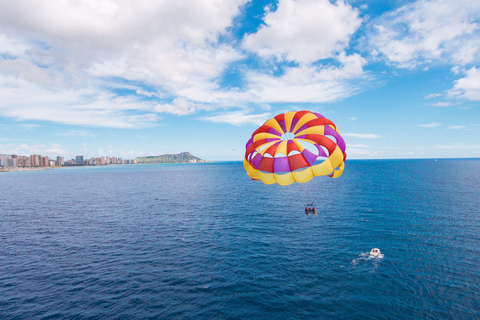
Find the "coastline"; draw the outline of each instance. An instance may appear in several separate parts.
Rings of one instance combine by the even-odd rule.
[[[5,172],[29,172],[34,171],[51,170],[60,169],[66,167],[70,168],[87,167],[101,167],[106,165],[82,165],[80,166],[64,166],[42,167],[0,167],[0,173]],[[174,162],[152,163],[139,163],[134,165],[152,165],[175,164],[197,164],[216,163],[213,161],[206,161],[202,162]],[[124,165],[126,164],[111,164],[108,166],[115,166]]]
[[[9,167],[5,168],[1,168],[0,171],[1,172],[13,172],[32,171],[51,170],[57,169],[62,167],[22,167],[21,168],[15,167]]]

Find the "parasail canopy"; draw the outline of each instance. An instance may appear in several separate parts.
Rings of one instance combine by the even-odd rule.
[[[340,176],[343,172],[346,155],[345,151],[346,147],[345,143],[334,123],[320,114],[307,111],[299,111],[280,114],[267,121],[253,133],[246,146],[244,165],[248,175],[255,180],[260,180],[266,184],[290,185],[294,182],[304,183],[310,181],[313,177],[327,175],[335,178]]]

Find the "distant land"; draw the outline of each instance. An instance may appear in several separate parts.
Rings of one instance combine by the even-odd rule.
[[[193,155],[188,152],[182,152],[178,154],[165,154],[156,156],[138,157],[135,159],[138,164],[142,164],[165,163],[205,163],[210,161],[203,160]]]

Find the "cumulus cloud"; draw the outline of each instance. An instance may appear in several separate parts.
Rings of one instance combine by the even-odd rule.
[[[233,125],[250,124],[261,125],[271,117],[271,113],[253,114],[246,114],[242,112],[230,112],[232,113],[227,113],[219,115],[207,117],[203,117],[202,120],[219,123],[228,123]]]
[[[438,97],[440,97],[443,95],[439,93],[435,93],[437,94],[430,94],[425,97],[425,99],[430,99]]]
[[[477,0],[444,0],[440,1],[432,0],[422,0],[408,4],[393,12],[383,16],[374,23],[374,32],[370,38],[370,41],[375,53],[381,54],[390,62],[398,67],[412,68],[420,64],[436,60],[453,61],[458,64],[474,63],[480,61],[480,30],[479,26],[480,4]]]
[[[40,3],[23,0],[5,0],[0,15],[0,99],[0,112],[1,116],[52,121],[75,124],[99,125],[113,127],[136,127],[156,120],[155,114],[151,113],[156,103],[149,103],[140,99],[161,99],[168,96],[190,98],[207,87],[209,91],[218,89],[217,79],[229,63],[241,58],[239,51],[230,46],[219,43],[219,36],[225,32],[246,0],[219,1],[207,0],[200,4],[193,0],[179,2],[165,1],[152,2],[148,1],[113,0],[80,2],[72,0]],[[126,88],[120,93],[117,85],[126,81],[137,84],[127,92]],[[21,104],[14,110],[9,106]],[[134,98],[120,98],[128,94]],[[154,89],[143,89],[142,84]],[[52,102],[48,107],[44,105],[48,101]]]
[[[255,33],[245,37],[243,47],[248,50],[264,57],[272,56],[282,60],[294,61],[304,64],[332,57],[339,53],[344,51],[353,33],[357,30],[361,23],[358,12],[343,1],[339,1],[333,4],[326,0],[279,0],[276,12],[268,9],[263,20],[265,24]]]
[[[322,102],[333,101],[351,95],[358,89],[355,84],[349,83],[354,79],[358,81],[364,77],[363,72],[363,65],[367,62],[359,55],[346,56],[345,54],[339,54],[339,60],[341,64],[339,67],[307,66],[288,68],[283,75],[278,77],[268,74],[255,71],[248,72],[246,76],[249,84],[249,89],[246,95],[245,99],[251,101],[274,102]]]
[[[37,154],[49,156],[65,155],[66,152],[61,144],[52,144],[48,146],[41,144],[24,144],[19,145],[15,144],[16,145],[0,145],[0,149],[4,150],[7,154],[28,155],[33,154]]]
[[[480,101],[480,69],[473,67],[464,73],[466,73],[465,77],[455,81],[453,88],[448,92],[449,96],[459,98],[463,98],[472,101]]]
[[[452,105],[450,102],[439,102],[435,103],[429,103],[428,105],[434,106],[437,107],[448,107]]]
[[[15,38],[10,37],[5,34],[0,33],[0,48],[2,54],[11,57],[15,57],[23,55],[30,47],[26,44],[25,44],[23,40],[18,38],[13,37]]]
[[[46,149],[44,152],[48,154],[63,155],[67,154],[66,153],[66,152],[60,144],[54,144],[50,145],[50,148]]]
[[[143,127],[157,123],[160,112],[182,116],[204,111],[242,109],[246,105],[270,105],[274,103],[321,103],[334,101],[356,94],[372,78],[363,70],[368,61],[351,47],[351,40],[368,18],[361,18],[360,12],[345,1],[311,0],[279,0],[277,4],[266,9],[260,27],[236,42],[229,33],[248,0],[206,0],[199,4],[196,0],[174,1],[151,1],[115,0],[93,1],[55,0],[44,3],[21,0],[4,0],[0,13],[0,115],[25,120],[41,120],[72,124],[127,128]],[[477,61],[480,54],[478,19],[479,7],[476,1],[430,1],[422,0],[405,6],[374,21],[372,48],[399,67],[412,66],[434,59],[449,58],[461,65]],[[478,101],[472,68],[463,79],[457,81],[449,96]],[[237,88],[222,87],[223,76],[236,63],[240,82]],[[221,115],[217,118],[233,124],[232,119]]]
[[[159,104],[155,106],[154,111],[162,113],[168,113],[178,115],[187,115],[195,113],[199,110],[204,110],[210,108],[203,105],[194,103],[184,98],[175,98],[172,103],[166,104]]]
[[[127,96],[118,96],[95,86],[88,86],[76,90],[72,88],[45,89],[40,85],[18,78],[0,75],[0,115],[25,120],[41,120],[80,125],[89,125],[120,128],[131,128],[151,124],[157,119],[155,114],[149,111],[153,107],[151,103],[142,101],[135,97]],[[142,114],[136,113],[143,110]]]
[[[133,55],[132,59],[138,58],[136,50],[143,49],[146,44],[163,44],[162,52],[174,48],[181,49],[182,43],[206,47],[206,41],[215,42],[218,36],[231,24],[231,20],[239,11],[239,6],[245,2],[244,0],[223,1],[209,0],[202,1],[201,6],[196,0],[186,0],[181,2],[163,1],[145,1],[113,0],[80,2],[73,0],[62,1],[34,2],[26,0],[4,0],[2,4],[3,9],[0,13],[0,25],[34,37],[57,48],[61,48],[76,58],[81,57],[80,61],[71,59],[72,63],[100,61],[104,58],[127,52]]]

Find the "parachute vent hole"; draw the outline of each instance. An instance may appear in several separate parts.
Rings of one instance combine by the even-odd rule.
[[[280,138],[281,140],[285,141],[292,140],[295,136],[295,134],[291,132],[287,132],[283,134],[282,134]]]

